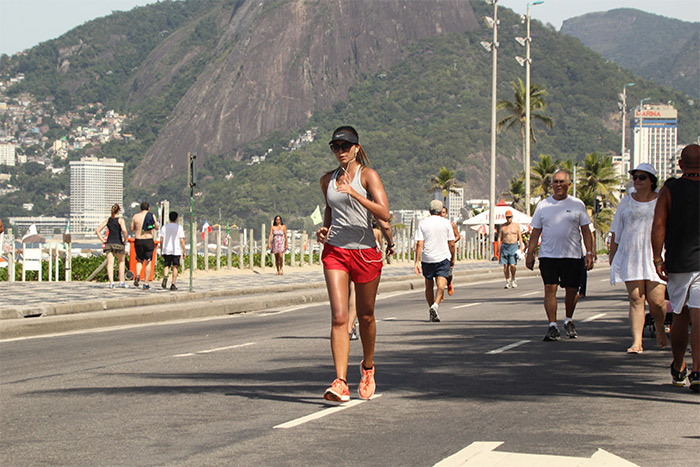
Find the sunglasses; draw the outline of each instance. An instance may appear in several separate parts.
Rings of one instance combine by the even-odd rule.
[[[553,179],[552,184],[566,184],[567,182],[567,180],[554,180]]]
[[[342,150],[343,152],[347,152],[353,145],[353,143],[347,142],[337,143],[332,141],[329,145],[332,152],[337,152]]]
[[[633,174],[632,177],[633,180],[639,180],[643,181],[647,180],[648,176],[645,174]]]

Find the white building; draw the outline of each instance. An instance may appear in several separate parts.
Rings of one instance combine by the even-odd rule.
[[[15,166],[16,164],[16,145],[9,143],[0,144],[0,165]]]
[[[35,225],[39,234],[46,236],[51,236],[57,234],[64,234],[68,222],[68,218],[48,216],[40,216],[38,217],[11,217],[8,219],[10,224],[14,225],[17,229],[17,233],[20,238],[28,230],[31,225]]]
[[[634,168],[641,163],[651,163],[656,169],[660,186],[669,177],[675,174],[677,166],[677,111],[672,105],[643,105],[641,109],[637,107],[631,126],[633,133],[633,150],[630,168]]]
[[[70,186],[71,190],[70,205],[70,217],[71,233],[92,233],[102,221],[110,215],[112,204],[118,204],[123,207],[123,168],[124,164],[108,158],[99,159],[95,157],[84,157],[79,161],[70,161]]]
[[[457,193],[450,192],[444,201],[448,214],[448,219],[454,222],[463,217],[461,211],[464,206],[464,191],[463,187],[453,187],[452,189]],[[442,192],[436,191],[433,198],[443,201],[443,197]]]

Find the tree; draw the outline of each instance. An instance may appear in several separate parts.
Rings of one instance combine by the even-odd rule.
[[[594,215],[595,228],[597,232],[606,233],[609,229],[615,211],[611,208],[617,205],[618,201],[614,193],[622,183],[613,162],[612,157],[602,156],[594,152],[585,156],[578,171],[578,191],[577,195],[591,211],[595,212],[596,198],[605,207],[599,212]]]
[[[513,200],[512,205],[515,209],[524,210],[525,186],[524,178],[524,174],[522,171],[518,176],[514,176],[510,181],[509,190],[503,193],[502,196],[510,197]]]
[[[547,198],[552,190],[551,183],[552,176],[560,167],[559,161],[555,160],[550,156],[541,154],[539,160],[531,169],[532,177],[531,182],[534,189],[533,193],[543,198]]]
[[[444,165],[437,175],[432,176],[430,180],[431,185],[427,192],[432,193],[439,191],[443,197],[443,202],[446,202],[446,198],[450,193],[459,194],[454,188],[456,188],[460,186],[454,176],[455,171],[449,171]]]
[[[506,131],[511,128],[514,124],[519,123],[523,150],[522,152],[523,156],[525,152],[526,110],[526,93],[525,86],[522,80],[518,77],[517,82],[511,82],[514,92],[514,101],[500,100],[497,105],[497,110],[507,110],[509,115],[498,122],[497,130],[499,133],[504,126]],[[535,84],[530,84],[530,117],[531,119],[530,132],[531,141],[535,144],[536,140],[533,122],[538,120],[548,128],[552,128],[554,123],[551,118],[538,111],[544,111],[546,107],[545,96],[549,93]]]

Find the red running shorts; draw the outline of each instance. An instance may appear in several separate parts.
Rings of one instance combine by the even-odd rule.
[[[359,283],[365,283],[373,281],[380,275],[382,267],[382,255],[376,248],[358,249],[347,249],[336,247],[326,243],[322,255],[322,262],[325,269],[334,270],[341,270],[347,272],[350,276],[352,282]]]

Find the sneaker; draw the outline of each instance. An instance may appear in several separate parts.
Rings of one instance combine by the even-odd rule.
[[[429,310],[430,315],[429,317],[429,321],[432,322],[440,322],[440,320],[439,315],[436,307],[431,306]]]
[[[510,284],[510,287],[513,288],[517,288],[517,286],[518,286],[516,281],[514,280],[512,280]]]
[[[161,287],[164,289],[167,289],[167,277],[164,277],[161,283]]]
[[[109,286],[110,289],[114,289],[115,288],[115,284],[114,283],[110,283]]]
[[[454,291],[453,285],[450,282],[447,287],[447,292],[449,296],[453,295]]]
[[[127,288],[127,284],[126,286],[125,282],[120,282],[119,284],[119,288]]]
[[[556,326],[549,326],[548,330],[543,340],[544,341],[555,341],[559,340],[560,336],[560,332]]]
[[[573,321],[569,320],[564,326],[566,336],[569,338],[577,338],[577,334],[575,326]]]
[[[139,278],[137,275],[134,280],[134,287],[138,288],[139,286]]]
[[[142,289],[145,290],[150,290],[151,288],[149,284],[143,284]]]
[[[687,372],[687,366],[681,371],[677,371],[674,367],[672,362],[670,367],[672,378],[672,385],[681,387],[685,385],[685,383]]]
[[[512,286],[511,285],[510,281],[506,281],[504,288],[504,289],[508,289]]]
[[[171,284],[170,289],[170,291],[177,291],[178,289],[175,284]]]
[[[370,399],[374,393],[376,386],[374,377],[375,369],[374,365],[371,369],[367,370],[364,367],[364,359],[360,366],[361,376],[361,380],[358,389],[359,396],[363,399]]]
[[[348,386],[346,382],[336,377],[331,386],[326,390],[324,395],[324,399],[331,401],[346,402],[350,400],[350,396]]]
[[[695,371],[697,372],[693,372],[688,376],[688,380],[690,384],[690,390],[696,392],[700,392],[700,372]]]
[[[352,341],[358,340],[359,338],[356,328],[356,327],[353,326],[352,330],[349,334],[349,339]]]

